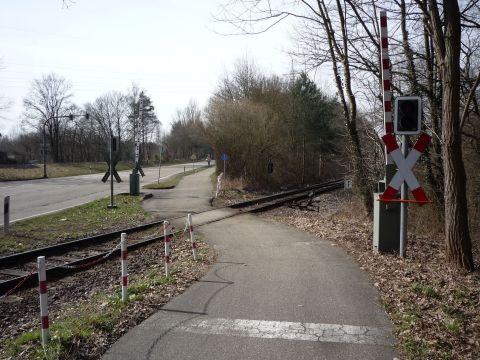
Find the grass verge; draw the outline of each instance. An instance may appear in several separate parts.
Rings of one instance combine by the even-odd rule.
[[[143,188],[148,189],[171,189],[176,187],[183,178],[185,176],[191,175],[198,172],[210,168],[207,166],[203,166],[195,169],[189,170],[182,173],[176,174],[168,178],[157,183],[152,183],[144,185]]]
[[[0,234],[0,254],[23,251],[51,244],[98,234],[121,227],[123,228],[149,220],[150,216],[141,206],[142,196],[116,195],[115,200],[117,208],[108,210],[107,206],[110,202],[109,198],[100,199],[93,202],[58,212],[12,223],[9,235]]]

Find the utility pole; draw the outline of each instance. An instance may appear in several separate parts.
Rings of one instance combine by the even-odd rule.
[[[159,183],[160,177],[161,168],[162,158],[163,146],[161,145],[160,144],[159,160],[159,165],[158,176],[157,183]]]
[[[43,178],[47,178],[46,163],[46,132],[45,128],[47,120],[43,123],[43,169],[44,171]]]

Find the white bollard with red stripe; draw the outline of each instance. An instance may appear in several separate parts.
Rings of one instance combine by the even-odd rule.
[[[127,255],[128,257],[127,244],[127,234],[122,232],[121,237],[121,256],[120,254],[121,262],[121,272],[122,294],[122,301],[125,302],[128,300],[128,272],[127,268],[128,264]]]
[[[189,213],[187,218],[189,231],[190,239],[192,246],[193,257],[196,262],[197,259],[197,244],[195,240],[193,229],[193,226],[192,215]]]
[[[386,11],[380,11],[380,19],[381,39],[380,43],[381,47],[382,76],[383,84],[383,97],[384,119],[384,126],[385,134],[389,134],[393,133],[392,110],[392,102],[391,79],[391,65],[389,57],[388,44],[388,32]],[[394,164],[393,159],[389,156],[387,147],[386,149],[386,164]]]
[[[169,222],[168,221],[164,221],[164,231],[165,251],[165,255],[164,259],[165,263],[165,275],[166,277],[170,276],[170,272],[171,254],[170,237],[167,233],[167,228],[169,224]]]
[[[47,287],[46,274],[45,257],[41,256],[37,258],[37,264],[39,284],[40,302],[41,329],[42,339],[42,345],[46,345],[48,341],[49,337],[49,330],[48,307],[48,302]]]

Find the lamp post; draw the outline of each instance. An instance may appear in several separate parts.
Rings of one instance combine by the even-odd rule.
[[[78,116],[84,116],[88,121],[89,119],[89,115],[90,114],[87,113],[83,114],[73,114],[58,116],[52,116],[47,119],[43,122],[43,159],[44,171],[43,178],[47,178],[46,163],[47,158],[46,155],[46,129],[45,129],[47,122],[50,122],[51,120],[63,118],[68,118],[71,120]]]
[[[46,135],[45,126],[48,119],[43,123],[43,163],[44,171],[43,178],[47,178],[46,167]]]

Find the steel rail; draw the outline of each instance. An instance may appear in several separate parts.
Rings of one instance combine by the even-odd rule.
[[[121,233],[126,233],[128,234],[148,229],[157,226],[162,225],[165,220],[169,221],[181,218],[181,216],[168,219],[164,219],[140,225],[111,232],[74,240],[35,249],[0,257],[0,268],[2,268],[18,264],[43,255],[58,255],[75,247],[95,245],[101,244],[120,236]],[[332,184],[336,184],[344,180],[336,180],[320,184],[316,184],[302,189],[297,189],[242,202],[224,207],[225,208],[242,208],[284,197],[289,195],[296,194],[315,189]],[[198,214],[212,209],[196,212]]]
[[[324,183],[318,184],[305,188],[292,190],[239,203],[223,207],[224,208],[241,209],[236,213],[195,225],[197,227],[202,226],[246,213],[256,213],[274,208],[282,205],[288,202],[299,200],[313,195],[331,191],[343,187],[343,180],[337,180]],[[0,268],[5,268],[13,264],[24,263],[40,255],[57,255],[63,253],[67,250],[80,246],[85,247],[92,244],[97,245],[113,239],[119,236],[122,232],[131,233],[147,229],[154,226],[162,225],[164,220],[161,220],[138,226],[95,236],[71,241],[55,245],[49,247],[45,247],[3,257],[0,257]],[[86,264],[104,257],[109,253],[109,257],[119,254],[119,248],[112,251],[107,251],[93,255],[61,265],[53,266],[47,269],[47,274],[50,279],[57,279],[84,270],[81,265]],[[6,280],[0,282],[0,296],[24,280],[28,276],[21,276]],[[133,250],[164,239],[164,235],[161,235],[130,243],[127,250]],[[21,286],[23,287],[32,286],[37,284],[36,276],[32,276]],[[195,213],[198,214],[223,208],[215,208]],[[184,232],[180,230],[169,234],[176,236]],[[173,220],[184,217],[175,217],[167,220]],[[33,275],[37,273],[33,271]]]

